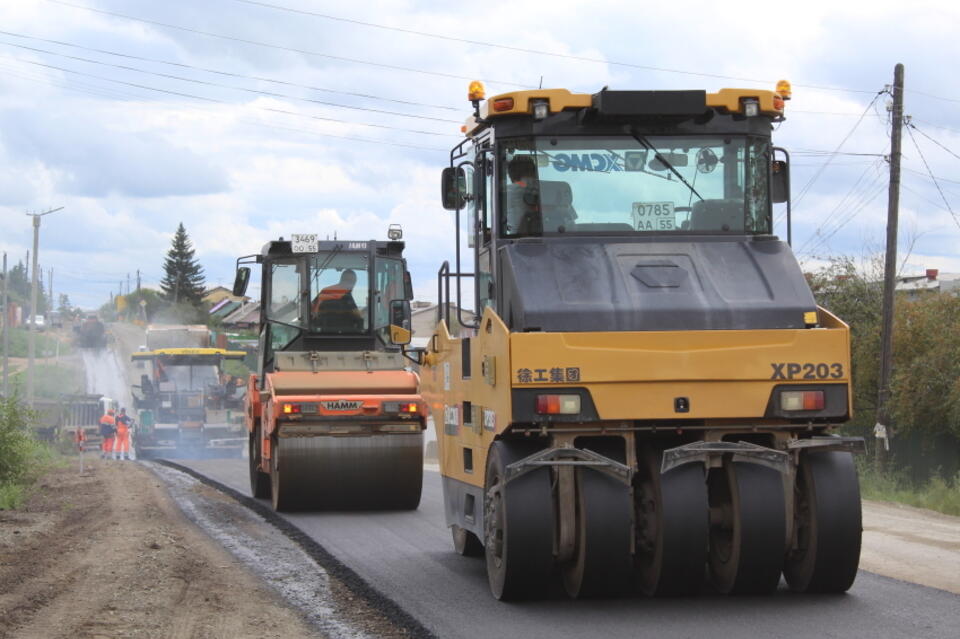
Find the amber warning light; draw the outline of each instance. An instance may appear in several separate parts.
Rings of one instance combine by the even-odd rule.
[[[485,99],[485,89],[484,84],[480,81],[472,81],[469,86],[468,95],[468,100],[472,102]]]

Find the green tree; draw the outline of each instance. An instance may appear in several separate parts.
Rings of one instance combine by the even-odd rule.
[[[164,262],[164,275],[161,285],[164,299],[174,304],[185,302],[197,307],[201,306],[204,289],[204,278],[203,269],[195,258],[195,251],[183,225],[181,221],[172,241],[171,247]]]
[[[847,429],[866,436],[871,434],[875,419],[879,369],[880,331],[882,300],[882,262],[877,258],[869,259],[866,264],[859,266],[849,257],[832,258],[828,266],[808,276],[809,283],[819,305],[827,309],[850,326],[854,418]]]

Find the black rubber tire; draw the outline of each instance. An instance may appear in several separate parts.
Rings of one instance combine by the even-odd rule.
[[[785,547],[786,521],[782,476],[776,471],[758,464],[725,460],[723,467],[711,471],[709,479],[710,508],[730,508],[723,522],[711,522],[709,560],[712,580],[718,591],[728,594],[766,594],[775,590],[779,583]]]
[[[845,592],[851,587],[857,575],[861,547],[862,517],[859,483],[852,453],[832,451],[828,452],[806,452],[802,454],[796,479],[795,522],[796,541],[794,550],[788,553],[784,567],[784,575],[792,590],[800,592],[833,593]]]
[[[709,537],[709,510],[707,486],[703,465],[698,463],[685,464],[672,469],[665,474],[660,473],[662,450],[653,449],[644,451],[639,462],[641,475],[635,494],[637,540],[635,557],[641,591],[650,596],[675,596],[695,594],[702,589],[708,557]]]
[[[271,482],[269,473],[264,472],[260,470],[259,465],[261,461],[261,445],[260,430],[258,426],[248,437],[248,445],[249,451],[248,460],[251,491],[252,496],[259,499],[271,497]]]
[[[576,471],[577,495],[577,539],[574,559],[562,567],[563,582],[568,595],[575,598],[621,595],[630,589],[633,573],[633,563],[631,553],[631,536],[632,501],[629,486],[599,471],[579,467]]]
[[[507,484],[503,483],[504,470],[510,464],[535,452],[540,447],[531,442],[494,441],[489,451],[486,468],[484,498],[485,555],[489,585],[494,598],[506,601],[535,598],[547,592],[553,572],[553,536],[554,518],[550,471],[545,467],[534,470],[514,479]]]
[[[452,525],[451,530],[454,548],[459,555],[467,557],[479,557],[484,555],[484,548],[482,543],[478,537],[472,532],[456,525]]]

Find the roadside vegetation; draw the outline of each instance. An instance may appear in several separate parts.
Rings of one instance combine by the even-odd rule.
[[[63,395],[82,394],[85,389],[85,382],[83,371],[74,364],[68,361],[62,361],[58,363],[36,363],[34,367],[34,397],[38,399],[58,399]],[[11,384],[13,391],[22,395],[26,394],[27,374],[24,369],[10,376]]]
[[[0,510],[9,510],[19,508],[28,494],[31,486],[56,462],[56,454],[50,447],[36,440],[29,428],[29,424],[33,418],[32,412],[15,396],[0,399]]]
[[[861,494],[864,499],[902,503],[910,506],[932,510],[951,515],[960,516],[960,473],[948,480],[936,474],[926,482],[919,484],[911,480],[906,473],[891,470],[879,471],[873,463],[861,463],[860,469]]]
[[[894,330],[893,375],[890,392],[890,450],[876,449],[883,444],[873,436],[877,404],[882,290],[882,256],[859,264],[848,258],[835,259],[825,268],[808,277],[818,303],[850,324],[854,405],[854,418],[844,429],[846,434],[863,436],[867,441],[868,455],[860,460],[862,492],[865,498],[899,502],[960,516],[960,296],[922,291],[916,298],[897,294]]]
[[[45,332],[38,332],[35,336],[35,357],[51,357],[57,355],[57,342],[60,341],[58,353],[62,356],[71,353],[72,347],[69,340],[60,340],[55,336]],[[9,357],[28,357],[28,343],[29,337],[27,328],[21,327],[10,329],[9,344]]]

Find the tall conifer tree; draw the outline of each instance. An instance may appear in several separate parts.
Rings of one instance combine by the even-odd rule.
[[[204,277],[203,270],[198,261],[194,258],[195,252],[184,227],[181,221],[178,227],[163,265],[165,273],[161,285],[164,299],[173,303],[185,302],[198,307],[201,303],[204,291]]]

